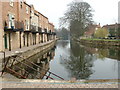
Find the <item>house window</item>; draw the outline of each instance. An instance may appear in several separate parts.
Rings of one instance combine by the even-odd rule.
[[[14,7],[13,6],[14,4],[14,0],[10,0],[10,6]]]
[[[21,8],[22,10],[22,0],[20,3]]]
[[[29,21],[27,20],[25,20],[26,26],[25,25],[27,31],[28,29],[29,31]]]
[[[27,15],[29,11],[28,8],[29,7],[26,7],[26,11]]]
[[[38,31],[38,25],[36,23],[36,31]]]
[[[32,14],[34,14],[34,11],[32,11]]]
[[[14,17],[14,15],[10,14],[9,15],[9,28],[15,28]]]
[[[34,11],[32,9],[31,14],[31,16],[34,16]]]

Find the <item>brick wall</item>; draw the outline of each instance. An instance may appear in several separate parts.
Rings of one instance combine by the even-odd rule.
[[[118,22],[120,25],[120,0],[118,3]]]
[[[8,19],[9,21],[9,14],[15,15],[14,16],[14,20],[15,22],[18,21],[19,17],[18,19],[18,4],[17,0],[15,1],[17,2],[13,2],[13,6],[11,6],[9,1],[3,2],[2,3],[2,11],[3,9],[2,14],[3,23],[2,21],[3,24],[3,28],[6,20],[7,26],[9,24]],[[11,40],[10,41],[11,45],[11,49],[14,49],[19,47],[19,33],[13,32],[15,33],[11,33]],[[9,37],[8,37],[7,37],[7,42],[9,43],[8,39],[9,41]],[[8,36],[8,33],[9,32],[5,32],[6,35],[7,33],[7,36]],[[9,49],[9,45],[8,43],[8,47]]]
[[[3,45],[3,26],[2,23],[3,25],[2,20],[2,13],[0,13],[0,51],[3,51],[4,50]],[[0,12],[2,12],[2,4],[1,0],[0,1]]]
[[[13,8],[11,5],[10,7],[10,2],[3,2],[2,4],[2,8],[3,12],[2,10],[3,18],[2,16],[3,20],[3,24],[5,20],[8,20],[8,14],[13,14],[16,21],[17,19],[18,21],[18,12],[17,8],[18,10],[17,5],[18,7],[18,2],[14,2]]]
[[[54,25],[51,23],[49,23],[49,31],[50,29],[53,33],[54,31]]]
[[[26,30],[26,20],[28,20],[29,21],[29,25],[30,23],[30,6],[28,5],[24,2],[20,2],[18,6],[19,6],[19,13],[18,11],[19,15],[19,21],[22,22],[23,22],[24,26],[24,30]],[[28,13],[26,12],[26,8],[28,8]]]
[[[10,1],[9,0],[5,0],[5,1],[1,3],[0,1],[0,12],[3,12],[1,13],[0,14],[0,25],[4,26],[2,27],[0,27],[1,28],[0,33],[0,51],[3,50],[4,50],[4,40],[3,35],[5,34],[7,37],[8,50],[10,47],[9,47],[11,44],[11,49],[21,48],[20,47],[20,46],[23,47],[29,45],[33,45],[33,41],[37,43],[41,43],[40,42],[42,38],[43,35],[43,40],[45,42],[46,42],[48,37],[47,36],[45,33],[44,35],[38,33],[33,35],[34,34],[30,33],[21,32],[21,33],[20,35],[20,31],[14,32],[7,32],[3,30],[6,23],[7,21],[7,26],[9,26],[9,16],[11,13],[14,17],[14,21],[18,22],[16,23],[22,23],[19,25],[20,24],[16,24],[20,27],[21,27],[20,25],[22,24],[22,26],[24,30],[24,31],[28,31],[31,30],[30,25],[34,23],[35,23],[35,25],[41,28],[43,29],[41,30],[47,29],[48,31],[51,30],[53,31],[54,30],[54,26],[53,24],[49,25],[49,21],[48,18],[34,9],[33,5],[29,5],[25,2],[23,1],[25,0],[21,0],[21,2],[17,2],[20,0],[15,0],[15,2],[13,2],[13,6],[10,5]],[[26,29],[26,22],[27,20],[29,24],[29,27],[30,28]],[[16,26],[14,27],[18,29],[18,27]],[[9,36],[9,35],[11,35],[10,39]],[[31,13],[33,10],[33,14]],[[21,37],[21,42],[20,40]],[[28,34],[28,38],[27,36]]]

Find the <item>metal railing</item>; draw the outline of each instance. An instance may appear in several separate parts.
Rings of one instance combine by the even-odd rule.
[[[38,31],[41,32],[42,32],[42,28],[40,27],[38,27]]]
[[[51,74],[63,80],[65,80],[63,78],[58,75],[55,74],[50,71],[47,71],[46,69],[42,69],[48,72],[50,76],[50,74]],[[21,58],[22,58],[27,61],[27,62],[32,64],[40,68],[43,68],[34,63],[27,60],[22,57],[18,56]],[[49,78],[51,76],[47,77],[49,76],[46,77]],[[45,74],[45,76],[46,76],[46,75]]]
[[[60,79],[63,80],[65,80],[63,78],[56,74],[49,71],[45,69],[44,69],[38,65],[23,58],[24,57],[16,56],[12,56],[14,60],[10,63],[12,64],[8,66],[9,62],[11,57],[9,57],[6,61],[3,69],[2,72],[1,77],[3,74],[6,70],[6,69],[10,71],[11,71],[11,72],[16,74],[22,78],[24,78],[24,79],[28,77],[25,76],[20,74],[14,70],[12,70],[13,64],[16,60],[19,64],[20,63],[25,66],[41,74],[41,72],[30,66],[29,65],[18,60],[17,61],[17,57],[21,58],[31,64],[36,66],[36,67],[40,68],[46,72],[50,73],[48,74],[50,75],[46,75],[45,73],[44,77],[45,75],[47,80],[49,78],[53,80],[55,79],[49,76],[52,74],[54,76],[55,76]],[[30,73],[25,70],[25,71],[28,75]],[[20,67],[16,66],[18,68],[21,70],[22,70]]]
[[[30,29],[32,32],[36,32],[38,27],[34,26],[35,25],[30,25]]]
[[[7,20],[5,21],[4,22],[4,29],[7,30],[9,29],[16,30],[14,29],[19,30],[23,31],[24,29],[24,24],[25,23],[14,20]]]

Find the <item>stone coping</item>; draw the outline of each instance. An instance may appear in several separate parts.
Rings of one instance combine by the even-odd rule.
[[[53,40],[43,43],[38,44],[29,46],[30,47],[24,47],[20,49],[21,48],[15,49],[11,51],[6,50],[5,52],[5,56],[6,58],[10,56],[16,56],[18,54],[25,52],[29,50],[34,49],[38,47],[43,46],[52,42],[56,40]],[[0,60],[4,58],[4,56],[3,52],[0,52]]]
[[[43,80],[27,79],[7,79],[3,78],[2,81],[2,87],[5,88],[119,88],[117,80],[91,80],[93,81],[89,80],[85,80],[71,81],[72,80],[68,81],[52,80]],[[93,82],[94,81],[96,82]],[[105,81],[107,82],[104,82]]]
[[[96,83],[100,84],[105,83],[114,83],[118,84],[119,81],[120,83],[120,78],[119,80],[117,79],[102,79],[88,80],[83,80],[85,79],[81,80],[73,80],[75,79],[71,80],[73,79],[69,80],[45,80],[31,79],[18,79],[16,78],[14,79],[2,78],[2,81],[5,82],[13,82],[26,83],[62,83],[66,84],[64,83],[69,84],[74,84],[72,83],[77,84],[78,84],[82,83],[80,84],[85,83],[90,83],[88,84],[92,83]]]

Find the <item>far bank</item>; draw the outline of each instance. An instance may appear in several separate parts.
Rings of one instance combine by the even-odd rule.
[[[88,44],[95,45],[99,45],[112,46],[120,46],[120,40],[116,39],[118,40],[114,39],[116,40],[106,39],[79,39],[81,40],[77,39],[76,40],[83,44]]]

